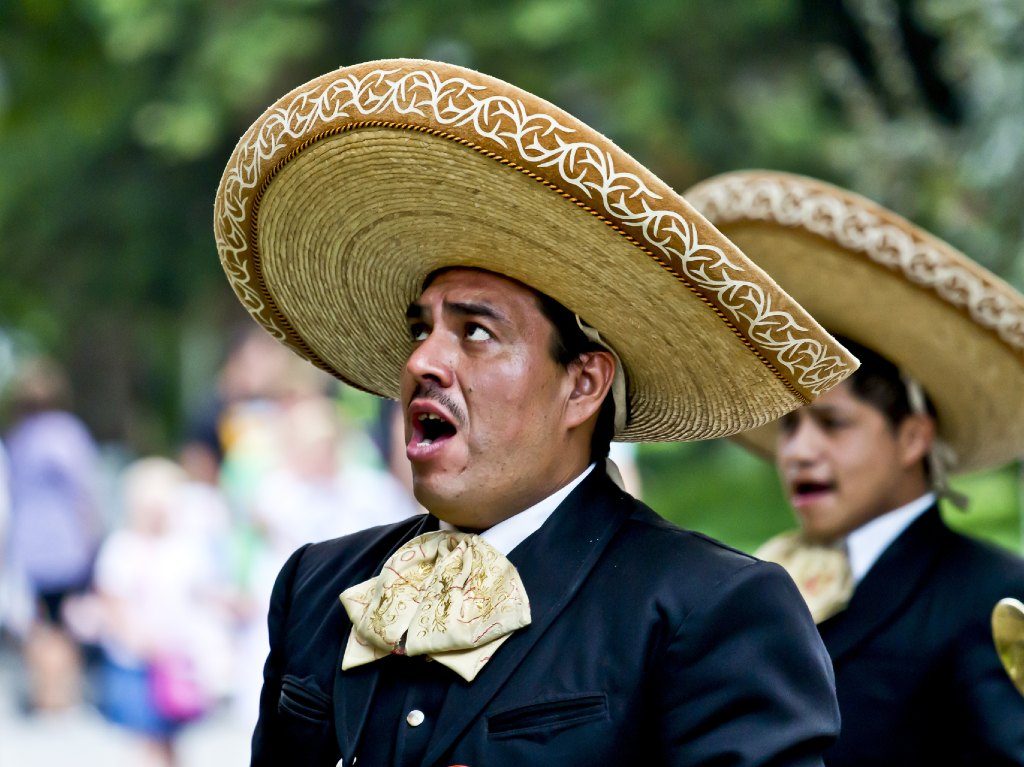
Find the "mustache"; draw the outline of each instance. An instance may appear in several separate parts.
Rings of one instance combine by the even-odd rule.
[[[418,384],[412,393],[409,402],[421,398],[435,401],[444,407],[451,415],[455,421],[457,426],[462,427],[465,423],[465,414],[457,403],[436,384],[429,381],[425,381]]]

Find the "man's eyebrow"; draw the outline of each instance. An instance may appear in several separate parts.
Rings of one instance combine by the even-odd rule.
[[[419,304],[414,302],[410,303],[406,311],[406,319],[411,320],[417,319],[422,319],[424,312],[424,308]]]
[[[507,318],[491,306],[484,304],[469,302],[454,302],[444,301],[444,309],[449,312],[463,316],[478,316],[487,317],[500,322],[508,322]]]

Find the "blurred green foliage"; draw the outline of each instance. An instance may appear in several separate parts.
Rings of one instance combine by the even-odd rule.
[[[716,172],[743,167],[768,167],[808,173],[857,189],[943,236],[1020,287],[1024,275],[1024,4],[1011,0],[763,0],[710,4],[693,0],[435,0],[248,0],[10,0],[0,8],[0,360],[10,348],[48,350],[69,364],[83,414],[100,436],[147,450],[172,446],[188,416],[206,397],[224,338],[245,318],[220,272],[211,235],[212,197],[232,145],[263,108],[286,90],[333,67],[379,57],[427,57],[475,67],[543,95],[603,131],[679,189]],[[684,522],[748,548],[788,522],[771,473],[730,445],[652,447],[641,452],[653,504]]]

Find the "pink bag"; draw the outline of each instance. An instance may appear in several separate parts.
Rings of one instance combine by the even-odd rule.
[[[155,709],[162,717],[175,722],[188,722],[200,717],[209,709],[209,700],[197,674],[193,663],[185,656],[171,654],[158,657],[149,667],[150,693]]]

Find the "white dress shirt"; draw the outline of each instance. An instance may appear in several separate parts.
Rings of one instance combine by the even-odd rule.
[[[591,463],[582,473],[569,483],[536,504],[480,533],[480,537],[506,556],[520,543],[539,529],[561,503],[594,468],[596,464]],[[439,524],[439,530],[457,530],[455,526],[441,520]]]
[[[854,583],[858,584],[882,554],[899,536],[903,531],[936,502],[935,494],[929,492],[905,505],[882,515],[870,521],[848,535],[846,543]]]

